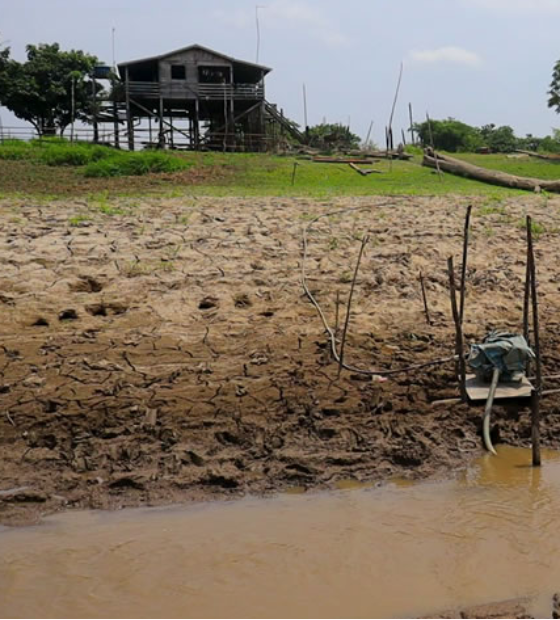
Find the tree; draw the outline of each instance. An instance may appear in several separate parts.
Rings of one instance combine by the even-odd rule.
[[[493,152],[513,152],[519,145],[513,129],[509,126],[504,126],[496,127],[493,123],[482,127],[480,131],[485,146],[489,147]]]
[[[556,113],[560,113],[560,59],[554,66],[553,71],[552,80],[550,85],[548,105],[549,108],[555,108]]]
[[[19,118],[32,124],[40,135],[54,134],[58,129],[61,135],[73,119],[77,120],[88,121],[93,106],[91,77],[94,68],[98,63],[98,59],[94,56],[78,50],[62,51],[57,43],[53,44],[27,45],[27,60],[22,63],[10,58],[10,48],[0,51],[0,104],[8,108]],[[102,87],[96,83],[96,90],[99,94]]]
[[[449,152],[466,151],[473,151],[481,145],[481,141],[480,130],[455,119],[451,118],[444,120],[432,120],[414,125],[414,130],[417,134],[421,142],[425,146],[432,146],[432,142],[435,149],[441,149]]]
[[[309,145],[313,147],[332,150],[334,149],[357,148],[360,143],[360,137],[350,131],[349,127],[341,124],[335,124],[323,123],[309,128]]]

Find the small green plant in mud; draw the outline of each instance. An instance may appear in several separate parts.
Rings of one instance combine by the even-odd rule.
[[[132,278],[144,275],[147,275],[158,272],[171,272],[175,270],[175,266],[172,260],[162,259],[158,261],[142,261],[138,260],[132,261],[122,266],[118,266],[119,272],[126,277]]]
[[[125,211],[123,208],[116,206],[111,205],[109,202],[101,202],[93,205],[92,206],[94,209],[105,215],[110,216],[124,215]]]
[[[316,215],[312,213],[306,212],[302,213],[301,213],[299,217],[304,221],[310,221],[316,218]]]
[[[91,221],[91,218],[87,215],[77,215],[70,218],[69,218],[68,222],[69,226],[73,227],[77,227],[83,224]]]
[[[485,216],[497,214],[502,215],[506,215],[506,209],[503,205],[497,204],[496,205],[494,200],[494,204],[488,203],[481,206],[478,210],[478,216]]]
[[[345,284],[352,282],[353,277],[351,272],[347,271],[344,271],[339,277],[339,282]]]
[[[333,237],[329,240],[329,244],[328,246],[330,251],[334,251],[335,250],[339,247],[339,243],[338,238],[334,237]]]
[[[191,214],[189,213],[180,216],[176,214],[176,223],[183,226],[188,226],[190,221]]]
[[[532,218],[531,223],[531,231],[533,236],[537,239],[543,234],[547,232],[547,230],[545,226]],[[520,219],[517,223],[517,227],[526,230],[527,228],[526,219],[525,217]]]
[[[487,237],[492,237],[496,235],[495,231],[492,227],[488,226],[485,226],[482,230],[482,234]]]

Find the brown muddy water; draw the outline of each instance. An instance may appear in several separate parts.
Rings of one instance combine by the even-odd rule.
[[[67,513],[49,518],[36,527],[0,530],[0,615],[37,617],[413,617],[465,605],[473,605],[522,596],[536,596],[533,613],[550,618],[550,595],[560,588],[560,453],[545,453],[543,469],[531,469],[529,451],[502,447],[498,457],[487,456],[475,462],[458,480],[410,485],[397,482],[381,488],[347,488],[332,493],[284,495],[274,499],[252,499],[172,508],[124,510],[118,513],[96,512]]]

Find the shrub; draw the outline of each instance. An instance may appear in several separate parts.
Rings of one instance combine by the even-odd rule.
[[[190,163],[178,157],[166,153],[156,152],[145,152],[137,153],[121,152],[110,157],[88,164],[85,169],[84,173],[86,177],[105,177],[128,176],[138,176],[151,173],[173,172],[190,167]]]
[[[114,152],[110,148],[96,145],[92,146],[75,144],[51,144],[42,150],[41,155],[42,162],[50,166],[81,166],[113,156]]]
[[[0,144],[0,159],[7,160],[19,160],[30,159],[35,155],[29,143],[21,140],[13,139],[5,139]]]

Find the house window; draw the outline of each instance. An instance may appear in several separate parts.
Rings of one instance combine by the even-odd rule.
[[[227,84],[231,83],[231,71],[229,66],[199,66],[199,83],[204,84]]]
[[[171,78],[175,80],[185,80],[186,78],[186,69],[184,65],[172,65],[171,68]]]

